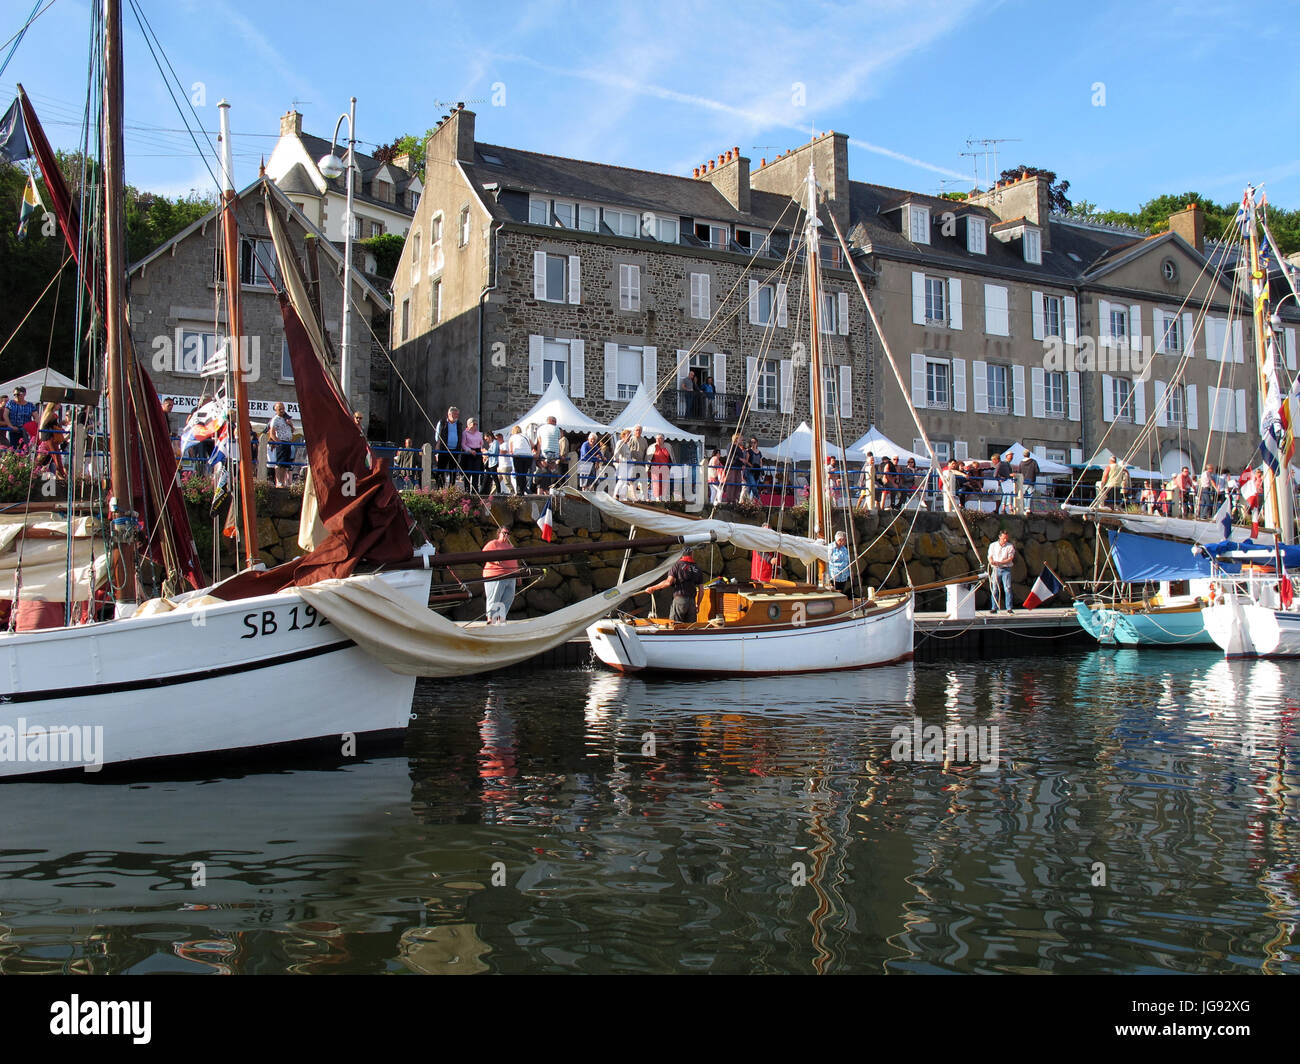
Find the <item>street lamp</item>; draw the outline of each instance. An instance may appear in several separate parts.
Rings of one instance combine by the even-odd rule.
[[[352,252],[355,166],[356,161],[355,114],[356,97],[350,97],[350,112],[341,115],[336,123],[329,154],[320,159],[318,165],[321,172],[327,179],[335,179],[344,172],[344,163],[336,153],[341,125],[346,118],[349,128],[346,191],[344,269],[340,381],[345,405],[352,406],[350,373],[351,301],[351,288],[350,281]]]

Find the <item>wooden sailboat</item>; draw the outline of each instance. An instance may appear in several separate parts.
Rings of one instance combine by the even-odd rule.
[[[704,590],[695,621],[680,623],[663,617],[606,619],[587,629],[596,656],[607,665],[625,673],[650,670],[722,674],[781,674],[864,668],[911,659],[914,645],[914,602],[910,590],[882,594],[873,600],[856,600],[822,584],[829,549],[823,545],[808,555],[810,583],[775,580],[757,583],[715,581]],[[805,248],[810,300],[810,371],[813,381],[821,381],[818,316],[820,309],[818,255],[819,239],[815,173],[810,165],[806,183],[807,200]],[[829,532],[828,510],[829,492],[822,460],[825,423],[820,387],[812,387],[813,460],[811,464],[809,540],[817,541]],[[639,519],[646,527],[656,528],[657,517],[648,512]]]

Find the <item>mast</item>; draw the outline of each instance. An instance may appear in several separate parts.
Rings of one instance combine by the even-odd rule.
[[[110,445],[111,487],[110,512],[113,561],[113,587],[116,617],[133,615],[137,603],[136,540],[139,519],[134,511],[128,461],[130,435],[127,423],[127,405],[129,398],[130,351],[126,339],[122,35],[121,0],[104,0],[104,70],[102,151],[104,171],[105,308],[106,382]]]
[[[219,103],[222,180],[222,216],[227,308],[227,366],[232,382],[234,411],[229,430],[235,437],[238,459],[239,495],[246,569],[254,567],[259,561],[254,488],[255,471],[251,455],[247,394],[244,376],[244,335],[241,304],[240,247],[236,217],[237,201],[233,180],[232,153],[229,126],[229,103],[224,99]]]
[[[1246,193],[1248,239],[1253,321],[1258,371],[1260,424],[1262,433],[1269,431],[1269,409],[1277,409],[1280,399],[1276,361],[1276,342],[1269,324],[1267,279],[1260,264],[1254,191],[1250,186]],[[1282,468],[1283,488],[1279,490],[1276,476],[1270,466],[1264,462],[1266,517],[1268,525],[1278,530],[1283,542],[1290,543],[1294,540],[1289,467]]]
[[[809,290],[810,322],[809,366],[810,380],[810,407],[812,438],[812,455],[810,465],[810,514],[809,539],[827,535],[826,476],[824,446],[824,403],[819,342],[819,320],[820,308],[818,284],[819,219],[817,213],[815,171],[810,162],[806,181],[808,202],[806,211],[805,254]],[[818,563],[817,582],[821,581],[822,565]]]

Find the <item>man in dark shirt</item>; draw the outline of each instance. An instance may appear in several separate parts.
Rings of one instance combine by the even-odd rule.
[[[647,589],[648,595],[671,586],[673,593],[670,620],[674,622],[694,622],[698,617],[696,603],[699,588],[704,584],[704,575],[695,563],[691,554],[687,551],[670,570],[668,576],[661,582]]]
[[[1031,508],[1031,500],[1039,492],[1036,483],[1039,476],[1039,464],[1031,453],[1027,453],[1019,466],[1019,471],[1021,475],[1023,484],[1023,494],[1025,501],[1025,511],[1028,512]]]

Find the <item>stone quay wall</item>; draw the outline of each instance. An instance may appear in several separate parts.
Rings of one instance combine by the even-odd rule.
[[[925,584],[984,571],[988,546],[1004,527],[1018,548],[1012,574],[1015,603],[1021,604],[1044,566],[1050,566],[1064,582],[1093,578],[1096,525],[1060,514],[1022,516],[967,513],[968,524],[980,550],[977,558],[965,539],[956,514],[908,511],[856,513],[852,537],[867,587],[893,588]],[[625,551],[614,550],[537,563],[517,595],[510,616],[534,616],[548,613],[617,584]],[[498,500],[492,504],[493,522],[481,515],[459,527],[427,529],[439,552],[475,551],[493,538],[498,523],[509,528],[516,546],[542,545],[543,541],[535,520],[542,503],[534,498]],[[263,561],[273,565],[302,553],[297,542],[299,496],[275,490],[267,514],[259,519]],[[591,505],[563,497],[554,508],[554,543],[562,544],[600,540],[616,543],[627,538],[627,529],[603,519]],[[694,558],[708,576],[749,577],[750,553],[726,543],[695,548]],[[641,575],[667,556],[663,548],[634,549],[626,567],[628,576]],[[474,619],[484,614],[481,586],[469,601],[452,606],[448,614],[456,619]],[[944,588],[919,593],[917,610],[945,610]],[[766,516],[718,509],[718,519],[760,524]],[[801,535],[807,528],[802,509],[786,513],[784,529]],[[456,571],[463,580],[479,575],[474,566],[462,566]],[[977,608],[988,608],[989,598],[986,585],[978,592]],[[223,561],[228,576],[234,558],[226,540]],[[793,562],[786,576],[805,577],[802,563]],[[1071,599],[1068,587],[1051,605],[1067,605]],[[195,511],[196,528],[208,519]]]

